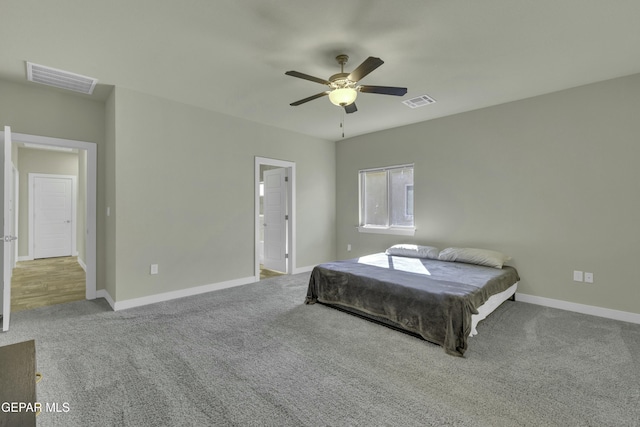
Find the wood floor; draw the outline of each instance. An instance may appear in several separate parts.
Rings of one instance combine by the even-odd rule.
[[[261,264],[260,267],[260,279],[262,280],[267,278],[280,276],[286,274],[284,273],[273,270],[267,269]]]
[[[76,257],[60,257],[18,262],[13,271],[11,290],[11,311],[13,312],[57,304],[82,300],[86,299],[86,274],[79,264]]]

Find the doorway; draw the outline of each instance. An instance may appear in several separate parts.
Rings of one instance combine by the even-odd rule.
[[[22,205],[20,211],[18,226],[19,263],[14,264],[11,283],[11,311],[15,312],[40,307],[84,300],[86,292],[86,275],[83,263],[85,257],[84,232],[84,195],[78,200],[77,181],[86,182],[84,163],[79,156],[84,156],[85,152],[54,152],[45,148],[27,147],[19,143],[17,161],[23,177],[29,182],[27,186],[22,185]],[[43,171],[66,172],[74,175],[39,173]]]
[[[83,282],[84,286],[81,291],[85,299],[96,299],[96,206],[97,174],[97,148],[95,143],[21,134],[12,133],[13,144],[16,154],[19,147],[39,149],[46,148],[56,150],[81,152],[81,160],[79,166],[82,170],[81,177],[76,184],[78,203],[82,205],[82,209],[77,210],[77,224],[72,224],[73,232],[77,234],[78,249],[74,248],[76,239],[72,240],[72,255],[79,251],[80,256],[76,262],[84,269],[85,277]],[[30,247],[28,255],[22,250],[20,260],[31,260],[35,259],[33,251]],[[27,224],[21,224],[18,229],[24,233],[27,229]],[[26,233],[31,240],[33,233]],[[23,242],[24,247],[29,245]],[[21,197],[26,198],[25,193]]]
[[[256,281],[261,280],[261,264],[265,266],[267,275],[272,271],[292,274],[295,270],[295,163],[281,160],[259,157],[255,157],[255,265],[254,272]]]

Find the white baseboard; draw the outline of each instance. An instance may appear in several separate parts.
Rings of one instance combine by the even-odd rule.
[[[615,310],[594,306],[586,305],[559,300],[518,293],[516,295],[516,300],[523,302],[559,309],[606,318],[623,321],[631,323],[640,324],[640,314],[636,313]]]
[[[78,257],[77,260],[78,263],[85,272],[86,274],[87,267],[85,263],[84,264],[83,260]]]
[[[253,276],[212,284],[195,287],[137,298],[115,302],[108,292],[104,289],[96,291],[96,298],[105,298],[114,311],[122,310],[170,300],[186,297],[218,290],[257,282],[260,279]],[[295,274],[300,273],[311,272],[315,265],[295,269]]]
[[[115,303],[110,295],[106,290],[102,289],[96,291],[96,298],[102,298],[106,299],[109,304],[115,312]]]
[[[254,276],[243,278],[212,284],[200,286],[174,291],[121,301],[114,302],[108,293],[104,290],[97,291],[97,296],[106,298],[114,311],[122,310],[171,300],[210,292],[214,291],[253,283],[256,281]]]
[[[33,261],[34,259],[34,258],[28,255],[26,256],[19,256],[17,260],[18,261]]]

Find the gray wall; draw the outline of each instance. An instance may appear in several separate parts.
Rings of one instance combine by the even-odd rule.
[[[98,155],[98,166],[102,173],[103,180],[99,181],[98,213],[102,218],[102,223],[104,231],[104,239],[100,245],[103,251],[104,269],[96,272],[104,281],[104,288],[114,300],[118,300],[116,284],[116,261],[115,257],[116,243],[116,230],[115,217],[107,214],[107,209],[116,211],[116,189],[115,185],[116,177],[115,142],[116,135],[115,104],[116,92],[114,89],[105,103],[105,139],[102,149]]]
[[[637,302],[640,295],[636,270],[640,228],[636,225],[640,214],[640,169],[637,164],[640,154],[640,74],[626,77],[350,139],[337,143],[337,253],[339,258],[348,258],[383,250],[395,242],[412,242],[448,246],[482,247],[502,251],[510,255],[522,278],[519,291],[526,294],[636,313],[640,313]],[[415,209],[416,237],[358,234],[358,169],[414,162],[415,166]],[[572,270],[594,272],[595,284],[572,282]],[[353,248],[352,252],[345,251],[349,242]]]
[[[13,132],[94,142],[98,145],[97,288],[106,290],[117,301],[253,276],[254,240],[254,156],[267,157],[297,162],[297,268],[303,268],[335,258],[335,143],[244,121],[209,111],[119,88],[112,91],[106,103],[31,84],[14,83],[0,80],[0,122],[11,126]],[[159,263],[160,275],[149,276],[150,263]],[[111,208],[111,216],[106,215],[107,207]]]
[[[108,140],[115,157],[115,191],[109,190],[106,202],[112,209],[108,227],[115,227],[115,298],[119,301],[198,286],[254,276],[254,157],[259,156],[296,162],[297,171],[297,269],[335,259],[335,143],[258,124],[117,87],[108,104],[113,103],[113,117],[108,119],[114,133]],[[153,262],[159,265],[159,275],[150,275],[148,269]]]

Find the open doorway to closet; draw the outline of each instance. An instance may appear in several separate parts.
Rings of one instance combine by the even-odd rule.
[[[293,274],[295,263],[295,163],[281,160],[259,157],[255,157],[255,271],[256,281],[282,274]]]

